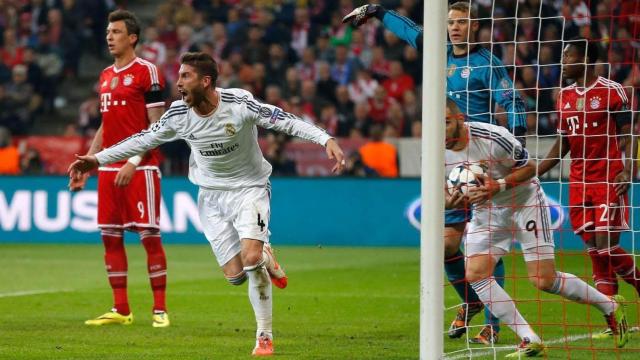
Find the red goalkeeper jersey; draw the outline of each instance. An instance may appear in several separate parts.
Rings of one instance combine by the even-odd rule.
[[[130,64],[118,69],[113,64],[102,71],[99,81],[100,111],[102,115],[102,125],[103,135],[102,144],[105,149],[149,127],[149,121],[146,108],[165,106],[161,96],[162,88],[164,88],[164,80],[154,64],[140,58],[135,58]],[[159,165],[158,149],[152,149],[147,154],[138,166],[155,166]],[[109,165],[113,167],[119,167],[127,161],[125,160]]]
[[[569,178],[571,182],[612,182],[616,175],[624,169],[623,156],[616,136],[620,127],[630,121],[627,95],[620,84],[599,76],[594,83],[586,88],[578,88],[575,83],[562,89],[559,93],[556,106],[560,116],[558,123],[558,132],[568,140],[570,149],[571,163]]]

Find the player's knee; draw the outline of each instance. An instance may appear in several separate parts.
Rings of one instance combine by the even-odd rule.
[[[556,277],[552,277],[532,276],[534,277],[529,277],[529,281],[537,288],[540,290],[547,292],[552,292],[550,291],[554,288],[555,278]]]
[[[264,263],[262,251],[252,251],[244,254],[242,254],[242,261],[243,265],[245,268],[250,267],[260,266]]]
[[[226,276],[225,274],[225,277],[230,284],[233,285],[237,286],[241,285],[246,281],[247,277],[247,275],[245,271],[244,270],[239,273],[231,276]]]
[[[445,259],[448,259],[455,255],[458,251],[460,249],[459,244],[452,242],[445,241],[445,248],[444,253]]]
[[[490,276],[491,275],[485,272],[487,271],[477,271],[473,269],[467,268],[466,271],[465,276],[466,280],[470,283],[479,281],[484,279]]]

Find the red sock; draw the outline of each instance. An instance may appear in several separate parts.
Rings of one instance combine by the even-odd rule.
[[[167,267],[165,254],[162,246],[160,234],[157,229],[149,229],[139,232],[141,241],[147,253],[147,263],[149,276],[154,299],[153,311],[162,311],[166,312],[165,294],[166,292],[166,273]]]
[[[123,236],[123,231],[119,229],[102,229],[102,239],[105,249],[105,253],[104,258],[109,281],[112,289],[114,301],[114,309],[119,313],[127,316],[130,312],[127,293],[127,272],[128,268],[126,252],[124,247]]]
[[[601,256],[596,248],[591,247],[586,250],[591,260],[592,264],[593,279],[597,290],[608,296],[612,296],[617,294],[618,288],[617,279],[610,262],[608,256]]]
[[[608,255],[615,271],[618,275],[635,288],[640,296],[640,271],[635,266],[633,257],[618,245],[617,245],[607,249],[600,250],[600,253],[604,253]]]

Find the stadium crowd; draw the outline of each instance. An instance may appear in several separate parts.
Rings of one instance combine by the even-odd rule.
[[[281,107],[325,129],[334,136],[365,140],[371,137],[372,127],[381,128],[384,138],[420,137],[422,60],[417,51],[384,29],[379,22],[371,22],[357,29],[340,21],[361,1],[345,0],[296,1],[292,0],[167,0],[157,5],[155,14],[138,14],[146,23],[138,50],[139,56],[157,64],[167,80],[167,101],[179,98],[175,84],[181,53],[196,50],[208,52],[219,62],[219,87],[243,87],[264,101]],[[638,4],[619,0],[524,1],[476,0],[481,25],[479,41],[503,61],[526,102],[530,134],[542,135],[555,133],[555,95],[560,85],[561,38],[581,35],[600,40],[602,53],[600,71],[631,89],[640,89],[640,68],[637,60],[640,24]],[[0,125],[8,128],[15,135],[27,134],[35,116],[53,111],[59,83],[75,78],[83,51],[102,53],[104,49],[104,31],[108,11],[122,5],[110,0],[5,0],[0,12],[0,29],[3,33],[0,69]],[[92,135],[100,123],[99,103],[87,89],[88,100],[81,105],[75,131],[82,135]],[[382,0],[381,4],[421,24],[424,4],[416,0]],[[282,157],[280,147],[286,146],[286,140],[270,141],[274,157]],[[173,148],[169,156],[183,156],[183,151]],[[356,173],[375,173],[367,170]]]

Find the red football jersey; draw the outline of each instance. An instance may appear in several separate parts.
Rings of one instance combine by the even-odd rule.
[[[616,112],[628,110],[628,99],[624,90],[620,84],[602,77],[598,78],[592,85],[585,89],[578,88],[575,83],[560,90],[557,101],[557,109],[560,115],[558,126],[558,132],[567,138],[569,143],[571,160],[570,175],[570,182],[612,182],[617,174],[624,168],[622,153],[616,137],[617,131],[617,125],[614,116]]]
[[[104,148],[109,147],[149,127],[149,121],[146,108],[164,106],[164,101],[159,101],[154,98],[147,100],[145,95],[153,90],[157,91],[164,88],[164,80],[154,64],[137,57],[131,63],[119,69],[112,65],[102,71],[99,81],[100,111],[102,115],[102,125],[103,135],[102,144]],[[154,149],[147,153],[139,166],[155,166],[159,165],[158,150]],[[109,166],[119,167],[127,161],[124,160]]]

